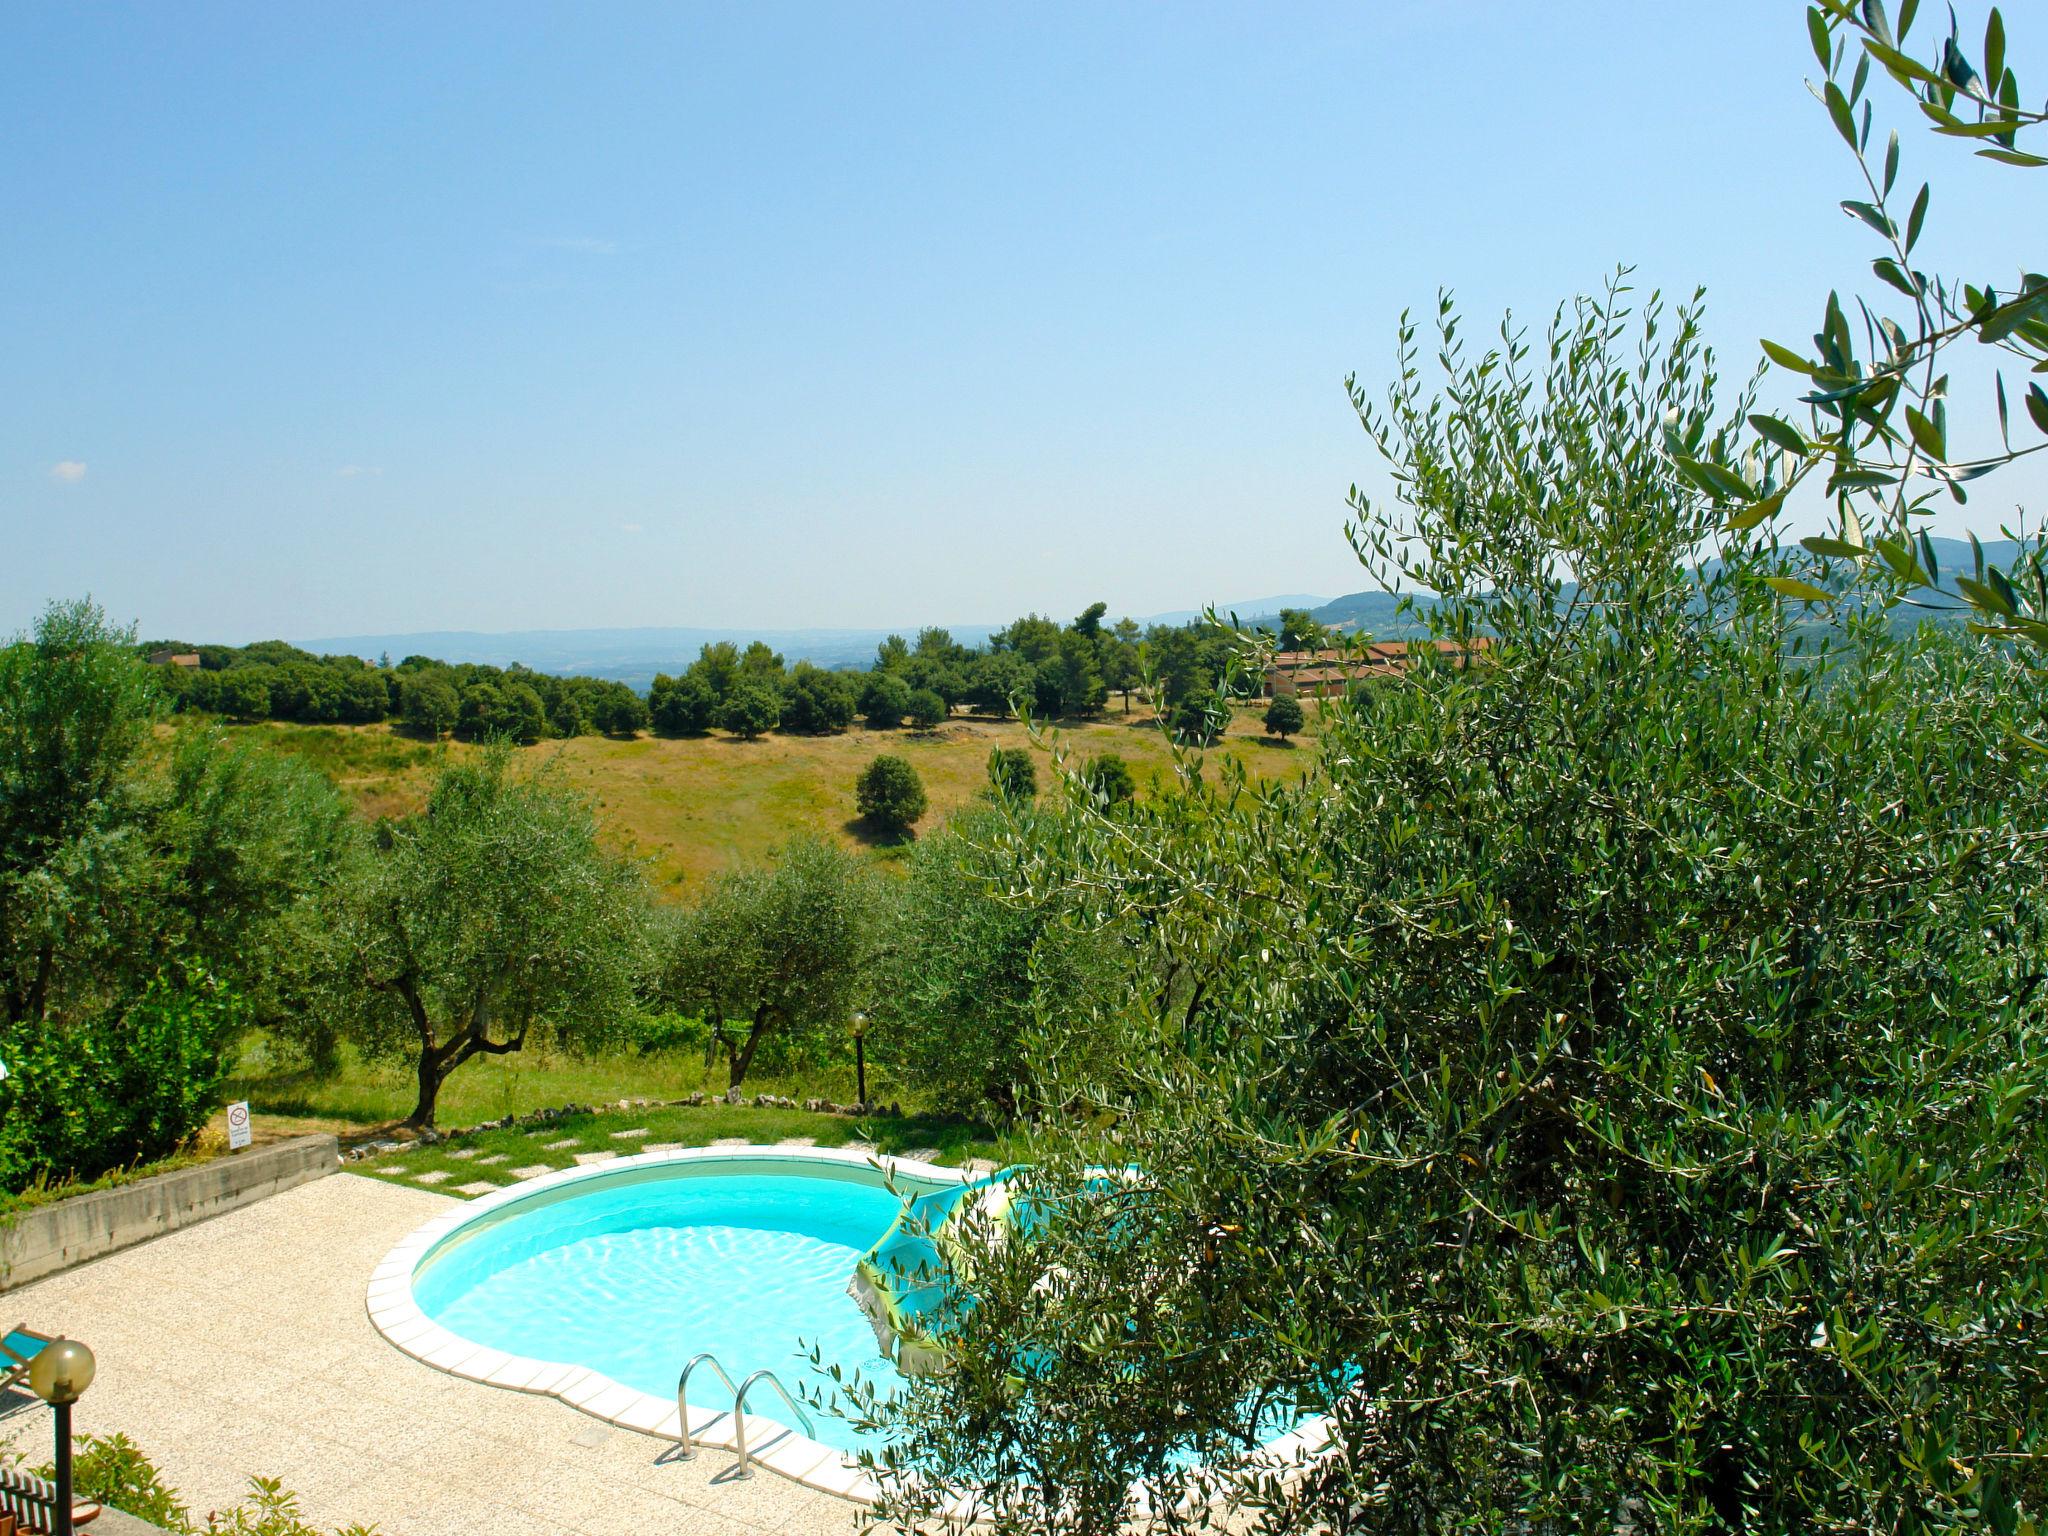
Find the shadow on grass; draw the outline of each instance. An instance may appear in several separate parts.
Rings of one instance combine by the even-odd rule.
[[[339,1102],[332,1092],[333,1077],[309,1069],[256,1077],[233,1077],[222,1082],[221,1095],[228,1102],[246,1098],[258,1114],[300,1118],[335,1120],[363,1126],[384,1126],[395,1122],[389,1108]]]
[[[915,829],[899,831],[877,826],[865,818],[856,817],[842,823],[842,829],[847,835],[866,847],[882,849],[905,849],[917,839]]]

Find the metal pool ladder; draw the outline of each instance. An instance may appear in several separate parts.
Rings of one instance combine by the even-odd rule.
[[[692,1459],[696,1453],[688,1422],[687,1386],[692,1373],[698,1366],[707,1363],[734,1396],[733,1421],[738,1464],[734,1475],[740,1478],[752,1477],[752,1471],[746,1436],[745,1404],[748,1393],[763,1380],[771,1386],[800,1421],[806,1434],[815,1439],[816,1430],[808,1413],[770,1369],[760,1369],[748,1376],[743,1384],[736,1387],[731,1377],[711,1352],[702,1352],[690,1359],[681,1372],[677,1389],[680,1459]]]

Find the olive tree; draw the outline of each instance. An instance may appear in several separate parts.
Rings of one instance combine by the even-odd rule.
[[[327,1002],[346,1031],[373,1053],[409,1058],[415,1067],[418,1093],[408,1124],[432,1127],[439,1093],[450,1074],[477,1055],[503,1055],[521,1050],[537,1026],[572,1040],[600,1038],[627,1012],[650,958],[647,884],[636,866],[603,846],[590,802],[543,776],[516,776],[507,750],[498,748],[442,769],[421,812],[380,828],[380,846],[329,904],[327,915]]]
[[[984,803],[958,812],[938,835],[922,840],[912,853],[891,917],[870,1009],[870,1051],[896,1067],[941,1109],[1009,1119],[1038,1105],[1031,1059],[1046,1024],[1061,1037],[1070,1067],[1079,1043],[1071,1025],[1089,1012],[1080,1001],[1115,976],[1115,945],[1102,936],[1077,930],[1054,901],[1019,903],[1005,898],[1017,870],[1014,849],[1005,845],[1006,816]]]
[[[786,1054],[847,1027],[874,942],[878,891],[859,861],[835,845],[801,836],[781,847],[771,869],[733,872],[719,877],[700,905],[674,918],[664,940],[657,990],[665,1008],[702,1017],[710,1027],[712,1051],[726,1054],[730,1090],[737,1091],[764,1046],[772,1043]]]
[[[1750,401],[1718,396],[1695,310],[1637,304],[1620,286],[1563,311],[1549,336],[1467,354],[1452,306],[1439,311],[1434,383],[1407,322],[1390,398],[1356,403],[1392,474],[1393,504],[1358,498],[1355,543],[1371,575],[1437,594],[1426,620],[1438,639],[1491,638],[1484,666],[1453,667],[1426,650],[1402,682],[1331,710],[1317,761],[1299,786],[1184,785],[1112,817],[1077,797],[1061,817],[1017,818],[1008,888],[1086,919],[1128,946],[1137,979],[1113,1001],[1119,1048],[1056,1086],[1094,1108],[1043,1128],[1025,1190],[1046,1212],[1029,1242],[982,1243],[941,1329],[954,1369],[918,1378],[888,1416],[881,1517],[935,1531],[964,1483],[993,1530],[1110,1532],[1134,1520],[1133,1484],[1148,1480],[1167,1524],[1406,1533],[1523,1530],[2031,1530],[2048,1493],[2048,1227],[2048,1025],[2040,976],[2048,803],[2039,756],[2015,749],[2042,686],[1994,642],[1939,632],[1898,637],[1873,616],[1795,635],[1763,580],[1784,566],[1739,544],[1710,561],[1723,516],[1664,452],[1664,425],[1706,444],[1741,432]],[[1295,1413],[1327,1414],[1330,1452],[1293,1483],[1242,1457]]]

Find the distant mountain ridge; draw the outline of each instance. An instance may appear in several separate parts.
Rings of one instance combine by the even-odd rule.
[[[1314,609],[1312,615],[1320,624],[1352,633],[1368,633],[1379,639],[1403,639],[1426,633],[1427,626],[1420,612],[1404,616],[1398,612],[1402,597],[1383,591],[1365,591],[1339,597]],[[1938,564],[1937,585],[1945,592],[1955,595],[1954,578],[1959,574],[1972,574],[1975,558],[1967,540],[1942,537],[1929,537]],[[2018,557],[2019,546],[2011,540],[1982,541],[1985,563],[2005,569]],[[1901,619],[1909,625],[1929,616],[1917,609],[1905,609]],[[1417,595],[1418,608],[1427,607],[1428,596]]]

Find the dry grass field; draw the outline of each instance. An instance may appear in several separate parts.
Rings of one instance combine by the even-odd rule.
[[[621,845],[645,858],[660,889],[686,898],[720,870],[762,861],[791,833],[806,830],[869,847],[855,816],[854,778],[876,753],[893,752],[911,761],[923,779],[931,806],[921,826],[929,828],[985,787],[987,755],[996,746],[1030,745],[1018,723],[962,715],[932,731],[855,729],[824,737],[771,735],[749,742],[720,733],[685,739],[583,737],[520,749],[522,762],[588,792]],[[455,742],[435,746],[410,739],[389,726],[317,727],[270,724],[237,728],[318,765],[370,816],[401,814],[419,806],[439,753],[475,750]],[[1125,758],[1143,794],[1171,772],[1169,748],[1148,715],[1141,711],[1061,726],[1057,734],[1076,762],[1109,751]],[[1291,775],[1304,767],[1314,747],[1308,740],[1286,746],[1263,735],[1259,709],[1246,708],[1206,758],[1235,757],[1260,779]],[[1041,787],[1053,778],[1050,756],[1037,752]]]

